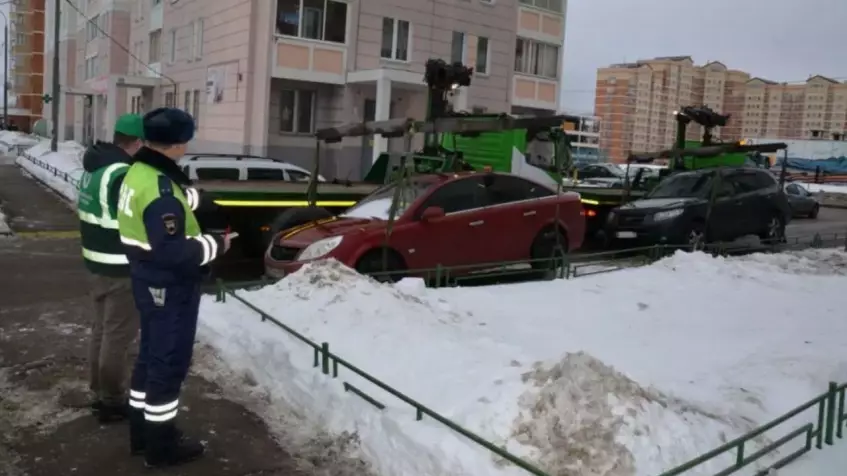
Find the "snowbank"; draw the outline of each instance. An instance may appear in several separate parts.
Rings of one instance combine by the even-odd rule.
[[[847,193],[847,184],[843,185],[826,184],[804,183],[800,183],[806,188],[813,193],[818,193],[822,192],[827,193]]]
[[[6,215],[2,212],[4,211],[0,210],[0,236],[8,235],[12,234],[11,229],[6,220]]]
[[[426,289],[420,281],[406,280],[393,286],[376,283],[332,261],[316,263],[269,287],[240,295],[317,342],[329,342],[333,352],[449,418],[553,474],[638,475],[653,476],[708,451],[823,392],[829,380],[847,381],[847,323],[841,314],[847,305],[847,254],[832,250],[812,250],[799,253],[722,258],[680,253],[651,266],[578,279],[477,288]],[[526,474],[508,464],[494,460],[491,454],[432,420],[415,421],[413,409],[342,368],[339,376],[387,406],[381,413],[312,367],[312,350],[231,298],[223,304],[206,297],[202,304],[200,334],[235,371],[245,373],[277,402],[310,420],[316,428],[336,433],[356,432],[363,455],[383,475]],[[713,474],[727,467],[731,455],[686,474]]]
[[[32,146],[37,144],[40,139],[34,136],[29,135],[22,132],[10,131],[0,131],[0,155],[16,154],[16,146]]]
[[[83,172],[82,161],[82,155],[85,149],[81,144],[71,141],[59,142],[57,152],[51,152],[50,140],[43,140],[27,150],[17,158],[16,163],[34,177],[73,203],[77,201],[77,184]]]

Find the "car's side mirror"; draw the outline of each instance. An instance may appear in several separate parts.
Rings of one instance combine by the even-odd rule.
[[[425,209],[421,215],[421,221],[426,222],[445,216],[445,212],[443,208],[434,206],[430,206]]]

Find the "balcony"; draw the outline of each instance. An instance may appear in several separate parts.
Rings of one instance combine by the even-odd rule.
[[[286,79],[333,84],[344,84],[346,80],[347,45],[311,39],[277,36],[275,46],[273,50],[273,68],[272,77]]]
[[[554,111],[558,109],[558,94],[559,86],[558,81],[530,75],[523,75],[515,72],[512,87],[512,105],[516,106]]]
[[[331,84],[342,84],[346,83],[348,31],[348,3],[334,0],[277,0],[274,42],[272,54],[272,77],[277,78]]]
[[[517,29],[518,36],[561,46],[564,42],[564,15],[550,11],[521,5],[518,12]]]

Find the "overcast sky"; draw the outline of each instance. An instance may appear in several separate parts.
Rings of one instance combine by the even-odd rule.
[[[721,61],[732,69],[737,69],[775,81],[799,81],[817,73],[847,81],[847,0],[710,0],[697,2],[690,0],[568,0],[564,58],[563,109],[570,112],[592,112],[597,68],[615,63],[659,56],[690,55],[698,65],[710,61]]]

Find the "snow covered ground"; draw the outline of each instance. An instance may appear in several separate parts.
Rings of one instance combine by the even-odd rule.
[[[822,184],[806,183],[801,184],[810,191],[814,193],[822,192],[829,193],[847,193],[847,185]]]
[[[681,253],[650,266],[577,279],[474,288],[426,289],[420,281],[407,280],[393,286],[375,283],[334,262],[316,263],[273,285],[240,295],[316,342],[329,342],[333,352],[451,419],[555,475],[653,476],[713,449],[824,392],[829,380],[847,381],[847,324],[842,315],[847,303],[847,254],[833,250],[812,250],[788,254],[719,258]],[[312,367],[313,351],[230,297],[224,304],[203,298],[200,334],[234,370],[267,391],[268,397],[309,420],[315,427],[337,434],[353,432],[360,442],[362,455],[383,475],[525,474],[431,419],[415,422],[413,409],[342,368],[338,380],[328,378]],[[340,380],[349,382],[387,406],[383,413],[343,389]],[[686,474],[714,474],[731,464],[733,453]],[[813,419],[810,415],[766,434],[770,441]]]
[[[73,141],[67,141],[59,143],[57,152],[51,152],[50,147],[50,142],[45,140],[26,150],[24,155],[17,158],[16,163],[30,174],[73,203],[77,201],[77,188],[76,184],[83,172],[82,161],[83,146]],[[42,163],[42,164],[29,160],[28,156]],[[42,165],[48,164],[52,167],[52,171]]]

